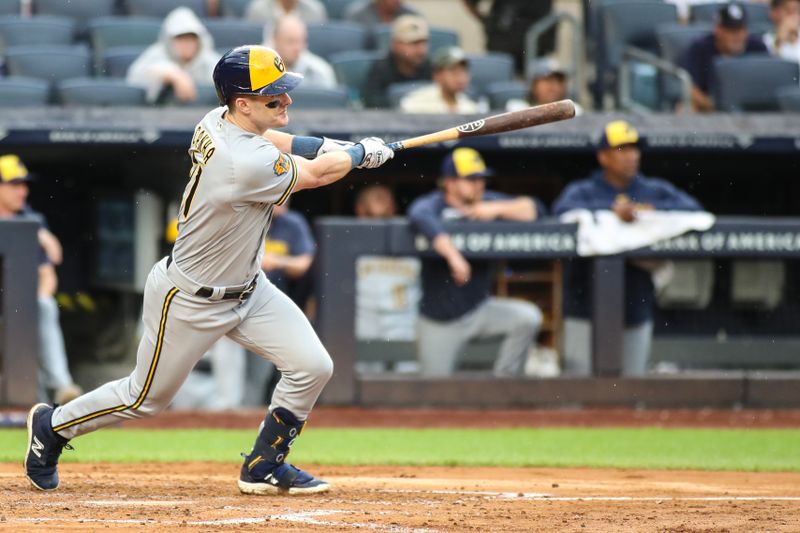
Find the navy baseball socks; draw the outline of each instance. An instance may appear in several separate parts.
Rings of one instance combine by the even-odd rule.
[[[57,489],[59,485],[59,479],[57,470],[58,460],[64,448],[72,449],[68,443],[68,439],[63,438],[52,430],[51,419],[54,408],[44,403],[40,403],[33,406],[29,412],[27,419],[27,429],[28,435],[27,448],[24,463],[27,478],[35,488],[44,491],[51,491]]]
[[[265,418],[250,455],[242,454],[244,459],[238,483],[240,491],[247,494],[308,494],[328,491],[330,487],[328,483],[315,477],[308,473],[284,462],[296,437],[301,433],[304,423],[299,421],[291,412],[283,408],[277,408]]]

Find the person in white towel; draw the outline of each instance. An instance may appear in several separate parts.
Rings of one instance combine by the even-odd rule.
[[[587,178],[569,184],[553,204],[553,213],[558,216],[575,209],[587,209],[592,211],[611,210],[624,222],[634,223],[642,210],[698,211],[702,209],[698,201],[665,180],[643,176],[640,172],[641,151],[639,134],[633,126],[624,121],[614,121],[606,124],[596,153],[600,168]],[[592,276],[590,259],[576,259],[565,262],[564,281],[564,328],[562,352],[564,373],[575,375],[590,375],[592,371],[591,356],[591,326],[590,319]],[[653,327],[653,305],[655,294],[651,273],[629,262],[625,269],[625,328],[622,361],[622,375],[637,376],[646,374]]]

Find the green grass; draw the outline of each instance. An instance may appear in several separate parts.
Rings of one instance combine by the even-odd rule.
[[[311,427],[297,442],[292,453],[293,462],[336,465],[446,465],[525,467],[590,467],[767,471],[800,471],[800,430],[693,429],[637,428],[614,429],[566,428],[531,429],[340,429]],[[62,461],[93,462],[149,462],[196,461],[238,462],[240,451],[249,450],[255,433],[249,430],[160,430],[106,429],[73,440],[76,451],[66,451]],[[20,461],[25,447],[25,432],[21,430],[0,430],[0,461]]]

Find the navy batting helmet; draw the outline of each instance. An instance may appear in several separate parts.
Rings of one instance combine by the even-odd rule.
[[[237,95],[254,95],[271,96],[285,93],[295,88],[304,77],[300,74],[286,71],[285,65],[279,54],[271,48],[258,45],[245,45],[233,49],[225,53],[216,65],[213,74],[213,78],[218,97],[222,105],[226,104],[230,97]]]

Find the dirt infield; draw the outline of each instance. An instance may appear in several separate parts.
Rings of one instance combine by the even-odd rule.
[[[55,493],[35,492],[24,478],[21,464],[0,464],[0,531],[41,530],[112,531],[243,531],[268,530],[272,532],[365,531],[404,533],[471,532],[738,532],[800,532],[800,473],[759,473],[520,468],[406,467],[402,466],[354,467],[309,466],[310,470],[332,483],[332,492],[311,497],[261,497],[240,495],[236,486],[238,465],[210,463],[95,465],[67,463],[61,466],[62,487]],[[740,427],[745,428],[800,427],[800,411],[649,410],[601,409],[566,411],[532,410],[491,411],[422,409],[395,410],[321,407],[314,411],[311,421],[314,427],[528,427],[587,426]],[[168,411],[152,419],[126,423],[124,427],[219,427],[256,429],[264,411],[209,413]]]
[[[34,492],[22,476],[21,465],[1,464],[0,473],[4,489],[0,495],[0,530],[132,531],[145,529],[163,531],[223,531],[267,530],[276,532],[329,531],[370,531],[403,533],[580,531],[585,532],[651,531],[689,532],[800,531],[800,474],[679,472],[617,470],[371,467],[352,468],[317,466],[313,470],[334,484],[331,492],[311,497],[272,496],[266,497],[240,495],[235,484],[237,466],[188,462],[178,465],[85,465],[68,463],[62,466],[62,486],[57,493]]]

